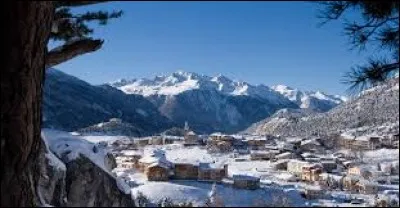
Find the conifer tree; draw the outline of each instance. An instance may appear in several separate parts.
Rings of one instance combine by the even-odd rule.
[[[374,47],[380,55],[380,57],[370,57],[366,64],[353,67],[345,76],[343,82],[350,85],[349,92],[354,92],[365,89],[383,82],[391,78],[399,72],[399,1],[328,1],[324,2],[318,2],[322,8],[317,16],[322,19],[321,25],[333,20],[345,19],[344,26],[344,33],[349,39],[349,43],[352,49],[364,50],[369,46],[370,48]],[[361,16],[361,20],[357,21],[356,20],[350,21],[346,19],[345,14],[352,10],[360,12]]]

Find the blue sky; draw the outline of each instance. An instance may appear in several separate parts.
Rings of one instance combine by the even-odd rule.
[[[111,2],[75,9],[79,11],[102,9],[110,11],[122,9],[125,13],[121,18],[113,20],[106,26],[95,26],[95,37],[106,39],[103,48],[94,53],[84,55],[57,66],[58,69],[94,84],[99,84],[123,78],[151,78],[157,75],[168,74],[178,70],[200,73],[212,76],[221,73],[232,79],[246,81],[253,84],[263,84],[270,85],[283,84],[301,89],[314,90],[321,90],[329,93],[344,94],[347,86],[340,83],[343,75],[353,65],[362,63],[373,51],[360,53],[349,50],[346,37],[342,35],[342,22],[332,22],[321,28],[317,28],[317,4],[306,2]]]

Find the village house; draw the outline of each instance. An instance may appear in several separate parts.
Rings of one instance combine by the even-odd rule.
[[[304,190],[304,194],[306,198],[306,199],[310,200],[319,198],[322,196],[324,192],[322,191],[320,187],[316,187],[312,186],[313,187],[309,186],[311,187],[306,187]]]
[[[306,181],[312,182],[319,181],[319,177],[322,172],[322,167],[318,166],[320,165],[313,164],[313,165],[304,166],[302,169],[301,178],[301,180]]]
[[[270,151],[253,150],[252,150],[250,155],[250,159],[253,160],[270,160],[274,158],[276,152]]]
[[[246,137],[246,140],[248,145],[250,149],[255,150],[264,150],[266,145],[267,141],[266,137],[254,136],[250,137]]]
[[[324,150],[321,146],[319,142],[315,139],[307,139],[309,140],[304,140],[300,142],[299,148],[301,151],[318,152],[322,152]]]
[[[355,138],[353,146],[354,146],[354,149],[369,150],[374,150],[380,147],[380,137],[376,136],[361,136]]]
[[[209,141],[212,142],[218,142],[223,141],[230,142],[232,146],[233,145],[233,141],[235,140],[233,136],[223,134],[219,133],[214,133],[209,136]]]
[[[134,140],[136,145],[139,147],[143,147],[149,145],[150,141],[150,138],[139,138],[141,139],[136,139]]]
[[[162,145],[163,143],[163,137],[161,136],[154,136],[149,140],[149,144],[154,145]]]
[[[290,160],[287,164],[287,170],[288,172],[293,174],[297,176],[299,176],[303,173],[302,172],[303,167],[311,165],[310,164],[310,163],[305,161],[295,160]]]
[[[153,163],[146,168],[144,173],[149,181],[168,181],[170,174],[170,167],[160,162],[155,162],[157,163]]]
[[[171,162],[166,159],[165,154],[162,150],[156,149],[146,155],[140,159],[139,158],[138,165],[138,169],[144,172],[146,172],[149,167],[155,167],[163,168],[167,167],[170,169],[172,169],[173,165]],[[159,164],[156,166],[155,165],[155,164]]]
[[[335,189],[340,187],[341,181],[344,176],[343,176],[336,174],[325,173],[321,173],[319,176],[320,184],[323,186],[330,187],[328,188]]]
[[[194,180],[195,180],[198,178],[198,174],[199,168],[197,165],[186,163],[175,163],[174,166],[174,179]]]
[[[347,172],[349,175],[353,175],[362,176],[364,178],[369,179],[372,175],[371,169],[370,171],[368,167],[353,166],[355,167],[352,167],[348,168]]]
[[[177,139],[166,136],[164,136],[163,139],[162,143],[165,145],[169,144],[173,144]]]
[[[286,142],[284,146],[284,149],[291,151],[297,151],[300,147],[302,140],[304,140],[303,138],[295,137],[288,137],[290,138],[286,138]]]
[[[330,173],[338,167],[336,162],[332,160],[323,160],[319,162],[321,163],[320,164],[324,167],[323,168],[326,172]]]
[[[197,145],[198,143],[199,138],[198,138],[197,134],[192,131],[188,131],[190,132],[186,132],[184,136],[184,145]]]
[[[252,176],[244,175],[233,175],[233,187],[241,189],[247,189],[254,190],[259,188],[260,186],[260,179],[261,178]]]
[[[119,156],[115,158],[117,163],[117,166],[120,167],[130,169],[135,168],[137,163],[130,157],[128,156]]]
[[[381,139],[379,136],[361,136],[357,137],[352,135],[346,134],[342,134],[341,136],[340,143],[339,141],[340,146],[346,149],[361,150],[372,150],[377,149],[382,144],[380,143]]]
[[[346,176],[342,178],[342,186],[344,190],[355,192],[357,190],[357,186],[356,184],[363,179],[359,176],[353,175],[346,175]]]
[[[374,194],[378,193],[379,188],[379,184],[375,183],[377,182],[373,182],[366,180],[360,180],[355,184],[355,188],[358,193],[365,194]]]
[[[287,166],[289,161],[288,159],[285,159],[281,160],[277,160],[277,161],[272,163],[272,167],[276,170],[287,170]]]
[[[220,165],[208,163],[201,163],[199,164],[198,173],[198,181],[204,181],[221,182],[224,177],[226,177],[228,168],[228,165]]]

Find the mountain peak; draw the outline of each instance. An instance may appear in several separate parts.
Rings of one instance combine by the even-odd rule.
[[[198,89],[208,91],[214,91],[215,90],[225,95],[234,96],[246,96],[259,98],[264,100],[268,100],[273,103],[278,103],[282,104],[289,103],[296,103],[299,107],[306,108],[312,106],[316,109],[323,105],[322,109],[327,109],[344,101],[338,96],[328,95],[319,91],[315,92],[311,91],[302,91],[283,85],[277,85],[270,88],[270,87],[263,85],[251,85],[250,83],[243,81],[234,81],[221,74],[213,77],[202,75],[192,72],[187,72],[182,70],[178,70],[167,76],[157,76],[153,79],[143,79],[128,81],[122,80],[117,84],[111,85],[117,88],[128,94],[138,94],[146,96],[159,95],[176,95],[188,91]]]

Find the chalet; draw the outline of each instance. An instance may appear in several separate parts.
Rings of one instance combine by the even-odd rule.
[[[261,178],[252,176],[244,175],[233,175],[233,187],[241,189],[247,189],[254,190],[259,188],[260,186],[260,179]]]
[[[379,188],[379,184],[375,183],[377,182],[372,182],[365,180],[360,180],[355,184],[355,188],[358,193],[367,194],[374,194],[378,193]]]
[[[214,133],[210,135],[209,138],[210,140],[215,141],[227,141],[233,143],[234,139],[234,137],[230,135],[227,135],[219,133]]]
[[[313,187],[306,187],[304,191],[304,193],[306,197],[306,198],[310,200],[320,198],[323,193],[323,192],[320,187],[316,187],[312,186]]]
[[[142,138],[134,140],[137,146],[142,147],[143,147],[150,144],[150,139],[148,138]]]
[[[228,166],[226,165],[221,166],[219,165],[207,163],[201,163],[199,164],[198,173],[198,181],[206,181],[221,182],[223,178],[227,175],[227,170]]]
[[[164,166],[171,168],[173,167],[173,164],[165,158],[165,153],[161,150],[155,149],[157,150],[154,150],[140,159],[139,158],[138,165],[138,169],[144,171],[150,166],[155,163],[159,163],[163,165]]]
[[[369,168],[365,167],[353,166],[355,167],[348,168],[347,172],[349,175],[353,175],[360,176],[367,179],[371,177],[372,175],[371,169],[370,171]]]
[[[170,167],[162,163],[158,162],[159,163],[153,163],[146,168],[144,173],[149,181],[166,181],[169,179],[170,173]]]
[[[176,140],[176,139],[169,137],[164,136],[163,139],[162,143],[165,145],[168,144],[173,144]]]
[[[272,164],[272,165],[275,170],[287,170],[287,166],[289,161],[288,159],[283,159],[285,160],[279,160],[273,163]]]
[[[200,142],[198,142],[199,138],[196,133],[193,132],[193,131],[189,131],[185,133],[184,138],[184,144],[187,145],[196,145]]]
[[[316,139],[307,139],[309,140],[305,140],[301,141],[300,146],[299,144],[299,149],[302,151],[319,152],[321,152],[323,149],[320,144]]]
[[[344,176],[343,176],[336,174],[325,173],[321,173],[319,176],[320,184],[323,184],[330,188],[338,188],[340,185],[341,181]]]
[[[250,155],[250,159],[253,160],[269,160],[274,158],[275,157],[275,153],[271,151],[264,151],[256,150],[252,150]]]
[[[302,172],[303,167],[311,165],[310,164],[310,163],[305,161],[295,160],[290,160],[287,164],[287,170],[288,172],[293,174],[299,176],[303,173]]]
[[[185,163],[175,163],[174,166],[174,179],[182,179],[191,180],[195,180],[198,178],[198,174],[199,168],[197,165]]]
[[[381,137],[377,136],[360,136],[358,137],[344,133],[344,134],[341,135],[340,143],[339,141],[340,146],[346,149],[365,150],[373,150],[381,146]]]
[[[335,161],[331,160],[324,160],[326,161],[321,161],[320,163],[323,167],[323,169],[327,172],[331,172],[335,169],[337,169],[337,163]]]
[[[352,175],[348,175],[342,178],[342,185],[344,190],[353,191],[353,192],[357,190],[357,186],[356,185],[362,178],[359,176]]]
[[[163,143],[163,137],[161,136],[155,136],[151,137],[151,138],[149,142],[149,144],[154,145],[162,145]]]
[[[322,172],[322,167],[315,165],[310,165],[302,167],[301,179],[304,181],[314,182],[315,181],[319,181],[319,177]]]
[[[116,160],[118,167],[120,167],[130,169],[134,168],[136,167],[136,163],[131,157],[123,156],[118,156],[117,158],[116,156]]]
[[[266,137],[254,136],[252,137],[247,137],[246,140],[248,145],[250,149],[255,150],[261,150],[265,149],[265,146],[267,142],[267,138]]]

